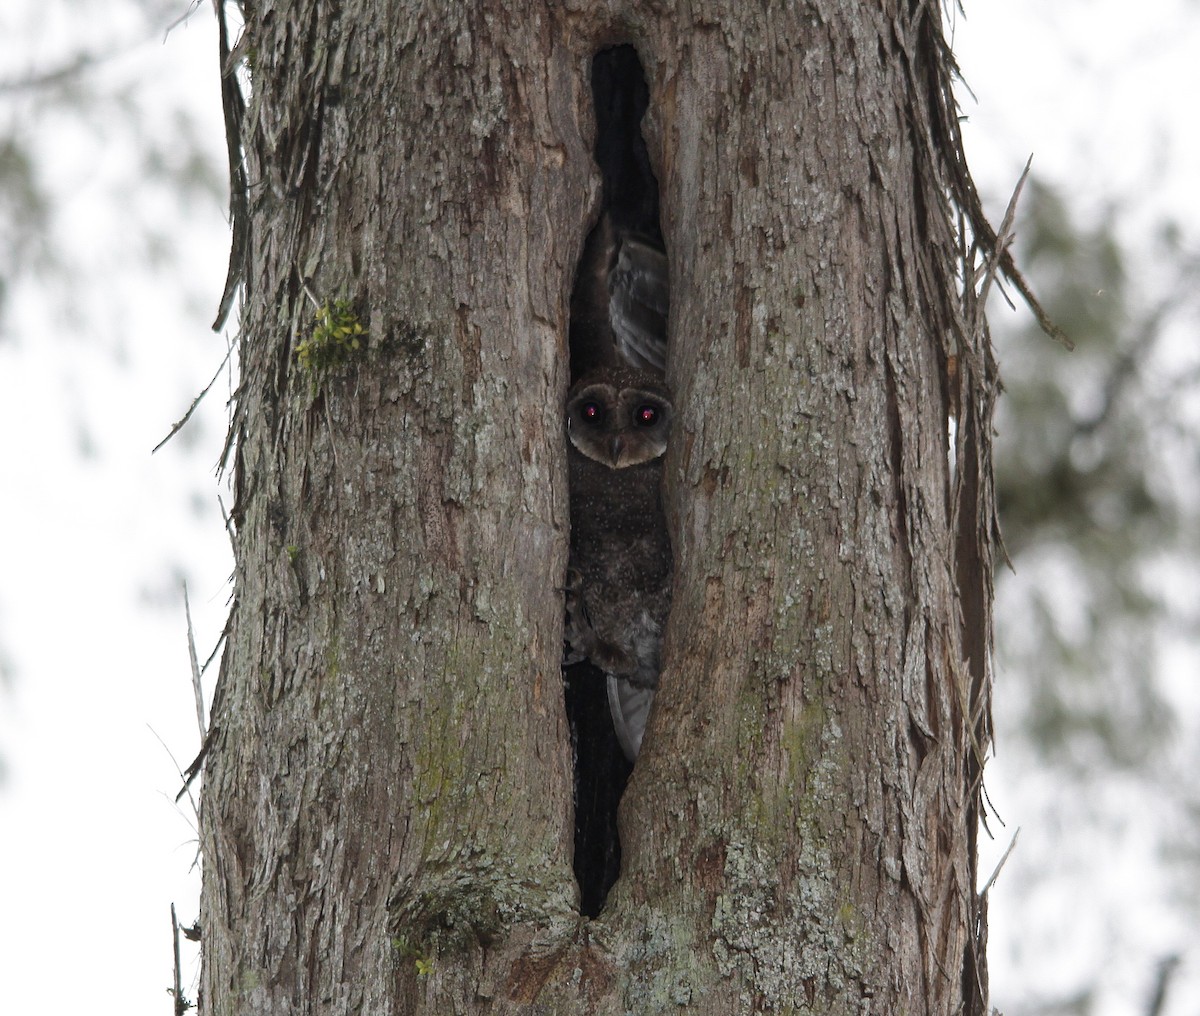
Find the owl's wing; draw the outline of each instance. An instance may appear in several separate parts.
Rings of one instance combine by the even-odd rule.
[[[606,212],[586,240],[571,301],[570,348],[572,382],[601,368],[623,366],[665,374],[669,293],[667,256],[660,243],[643,235],[618,228]]]
[[[607,681],[609,704],[616,735],[623,751],[630,762],[635,761],[639,753],[649,713],[655,694],[654,689],[635,686],[628,681],[609,675]]]
[[[669,297],[669,287],[667,257],[661,246],[644,237],[617,232],[614,238],[607,281],[609,293],[609,318],[618,353],[625,362],[637,369],[665,372]]]

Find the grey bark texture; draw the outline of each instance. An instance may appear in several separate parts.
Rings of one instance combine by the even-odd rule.
[[[975,834],[988,719],[992,520],[989,438],[994,376],[958,216],[976,210],[959,148],[938,8],[912,0],[782,5],[360,0],[246,0],[241,56],[247,108],[230,113],[245,157],[240,385],[234,414],[236,595],[216,699],[203,796],[202,1011],[209,1014],[690,1013],[980,1014],[986,1011],[982,902],[975,892]],[[597,49],[622,41],[638,47],[652,94],[645,129],[659,179],[672,282],[669,376],[677,413],[666,486],[677,567],[660,694],[621,812],[625,867],[600,920],[580,919],[571,867],[571,762],[559,670],[568,525],[563,419],[568,303],[576,262],[598,206],[588,68]],[[313,334],[315,305],[345,299],[367,331],[363,347],[317,375],[301,368],[296,345]]]

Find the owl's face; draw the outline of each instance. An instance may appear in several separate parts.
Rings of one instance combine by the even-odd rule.
[[[587,378],[576,384],[569,394],[566,409],[569,441],[584,455],[610,468],[621,469],[645,463],[661,457],[666,450],[673,410],[666,387],[651,375],[640,372],[618,370],[608,379]]]

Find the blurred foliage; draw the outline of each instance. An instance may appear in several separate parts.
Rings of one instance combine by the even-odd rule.
[[[117,0],[100,6],[79,0],[5,3],[0,49],[0,232],[7,242],[0,246],[0,337],[20,335],[10,319],[12,292],[26,282],[54,295],[43,303],[55,313],[78,321],[91,316],[97,291],[103,291],[114,266],[165,271],[184,269],[183,246],[173,234],[180,211],[199,198],[223,205],[226,186],[224,165],[213,157],[212,128],[181,107],[164,114],[152,68],[162,57],[168,31],[187,31],[186,18],[201,8],[197,0]],[[111,194],[112,219],[82,222],[74,199],[81,191]],[[135,193],[128,192],[130,179],[139,181]],[[114,311],[121,297],[113,293]]]
[[[1200,691],[1195,680],[1200,613],[1196,579],[1200,556],[1200,349],[1195,340],[1200,308],[1200,257],[1183,208],[1178,223],[1151,218],[1141,193],[1083,213],[1079,196],[1030,180],[1020,203],[1014,256],[1053,319],[1076,344],[1073,353],[1047,338],[1024,310],[1014,314],[995,296],[988,312],[1004,384],[995,422],[996,483],[1002,530],[1012,566],[996,574],[996,746],[1005,794],[993,798],[1009,828],[988,825],[1004,842],[1019,825],[1026,830],[993,900],[993,956],[1004,954],[1009,968],[992,986],[1009,1016],[1180,1013],[1186,986],[1169,1002],[1178,956],[1189,956],[1194,978],[1200,898]]]
[[[996,465],[1001,522],[1014,569],[997,575],[998,713],[1004,714],[1000,738],[1016,742],[1024,820],[1036,828],[1010,893],[1010,905],[1019,907],[1031,970],[1040,951],[1064,955],[1063,935],[1087,939],[1094,954],[1059,981],[1026,979],[1016,1013],[1041,1016],[1111,1012],[1114,967],[1149,978],[1157,962],[1160,972],[1145,1013],[1162,1008],[1176,967],[1163,960],[1193,947],[1186,930],[1200,917],[1200,787],[1194,777],[1200,758],[1194,673],[1200,600],[1194,595],[1200,553],[1200,350],[1195,342],[1200,296],[1200,255],[1188,250],[1175,223],[1130,225],[1135,214],[1116,204],[1082,224],[1070,211],[1068,198],[1036,182],[1026,190],[1015,256],[1052,316],[1077,345],[1071,354],[995,304],[990,311],[1006,390],[997,414]],[[1135,889],[1110,892],[1113,870],[1133,858],[1143,867]],[[1056,915],[1055,900],[1079,899],[1078,913]]]
[[[71,421],[79,460],[95,455],[95,407],[104,401],[80,396],[96,387],[93,355],[118,367],[129,364],[128,336],[168,303],[171,310],[202,304],[206,321],[215,309],[223,265],[204,266],[209,279],[196,283],[199,258],[193,255],[228,202],[215,44],[171,36],[191,30],[190,15],[213,18],[201,0],[0,0],[0,287],[0,342],[8,341],[2,368],[16,377],[34,361],[22,355],[48,341],[64,348],[37,361],[41,370],[51,363],[60,397],[46,405],[47,416]],[[180,87],[198,53],[211,69],[211,99],[199,102]],[[17,640],[0,608],[0,698],[8,693],[16,668],[4,648]],[[0,593],[18,593],[10,573]],[[219,360],[222,344],[204,333]],[[43,440],[40,424],[26,439]],[[178,445],[195,439],[195,427]]]
[[[1133,271],[1119,238],[1119,209],[1109,209],[1100,220],[1082,227],[1072,219],[1061,196],[1034,182],[1026,193],[1016,259],[1035,284],[1053,318],[1077,344],[1072,354],[1037,334],[1036,325],[997,334],[1005,388],[997,420],[997,483],[1002,525],[1015,572],[999,575],[1001,672],[1020,675],[1018,686],[1004,690],[1020,703],[1018,729],[1042,757],[1085,779],[1116,768],[1146,768],[1169,741],[1174,719],[1157,674],[1163,626],[1192,624],[1174,609],[1163,558],[1195,565],[1200,506],[1185,474],[1196,462],[1195,432],[1190,418],[1195,398],[1195,357],[1172,347],[1172,332],[1195,320],[1196,262],[1182,257],[1177,229],[1160,228],[1153,263],[1171,266],[1156,292],[1146,291],[1143,270]],[[993,306],[992,321],[1012,320]]]

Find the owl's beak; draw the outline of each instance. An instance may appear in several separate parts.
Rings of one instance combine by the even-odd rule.
[[[622,435],[613,436],[610,446],[612,461],[614,465],[618,465],[625,446],[625,441]]]

